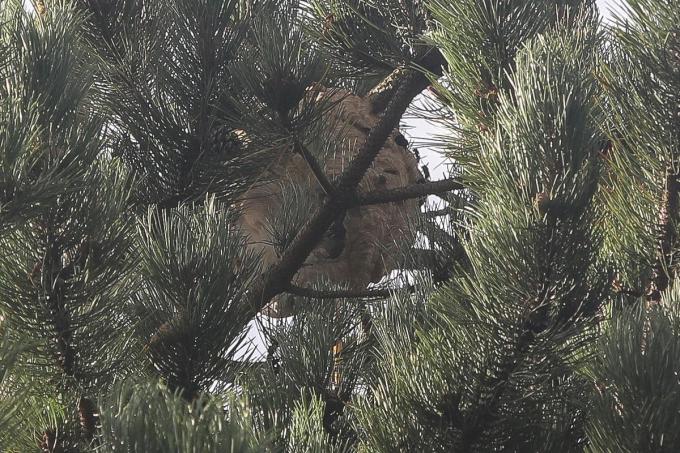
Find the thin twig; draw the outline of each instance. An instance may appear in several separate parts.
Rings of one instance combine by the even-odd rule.
[[[353,290],[322,290],[318,289],[301,287],[293,285],[290,285],[286,290],[287,293],[297,296],[318,299],[329,299],[352,298],[387,298],[394,289],[375,289]]]
[[[317,160],[305,146],[297,140],[295,142],[295,151],[301,155],[314,175],[317,181],[328,197],[333,197],[335,194],[335,188],[329,180],[327,176]]]
[[[463,189],[464,187],[460,182],[454,179],[445,179],[443,180],[406,186],[392,189],[378,190],[357,195],[356,204],[361,206],[397,202],[415,198],[419,198],[427,195],[438,194],[454,190]]]

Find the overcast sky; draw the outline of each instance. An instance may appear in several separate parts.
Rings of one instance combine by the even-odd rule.
[[[618,4],[621,2],[618,0],[597,0],[597,3],[601,13],[603,16],[607,17],[611,9],[616,9]]]

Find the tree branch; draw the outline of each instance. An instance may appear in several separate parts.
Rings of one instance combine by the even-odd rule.
[[[296,296],[319,299],[359,298],[385,298],[389,297],[392,290],[388,289],[376,289],[354,290],[321,290],[290,285],[285,292]]]
[[[661,303],[661,293],[669,287],[669,274],[667,266],[671,262],[673,250],[676,240],[675,220],[678,214],[680,204],[678,174],[673,172],[669,164],[666,170],[664,181],[664,187],[659,215],[658,232],[658,241],[655,261],[652,270],[652,279],[647,294],[647,300],[650,305]]]
[[[337,219],[338,214],[351,206],[356,197],[357,186],[416,95],[429,85],[429,80],[424,74],[410,70],[404,77],[397,91],[378,122],[370,131],[366,139],[353,160],[335,182],[337,196],[326,199],[305,225],[300,230],[278,262],[274,264],[250,290],[250,307],[254,316],[275,296],[284,291],[289,286],[292,279],[333,222]],[[432,52],[431,60],[439,60],[438,70],[431,71],[441,73],[442,58],[440,51]]]
[[[413,254],[415,264],[421,264],[432,272],[433,281],[437,284],[442,283],[449,280],[452,275],[457,263],[465,267],[469,266],[469,259],[466,251],[457,235],[452,235],[437,225],[435,222],[427,221],[423,228],[419,230],[428,240],[432,248],[429,250],[417,250],[417,254]],[[437,252],[434,248],[438,244],[444,249]]]
[[[395,94],[398,89],[401,82],[407,73],[413,69],[401,65],[389,74],[368,93],[373,113],[379,113],[385,110],[390,100]],[[442,68],[445,63],[441,54],[438,49],[432,48],[419,60],[415,62],[413,66],[425,72],[429,72],[439,76],[442,74]]]
[[[435,218],[444,216],[448,215],[452,213],[452,211],[450,207],[446,207],[441,209],[429,211],[425,211],[424,213],[427,218]]]
[[[398,87],[399,82],[407,71],[405,67],[398,67],[389,74],[367,94],[371,104],[371,109],[373,113],[380,113],[386,108],[389,101],[396,91]]]
[[[333,197],[335,194],[335,188],[330,181],[317,160],[303,144],[296,139],[295,144],[295,151],[301,155],[314,175],[316,179],[328,197]]]
[[[403,254],[405,255],[401,257],[398,263],[398,269],[405,270],[420,270],[424,268],[432,268],[437,262],[436,251],[431,249],[424,249],[412,248]]]
[[[465,188],[460,182],[454,179],[445,179],[438,181],[411,185],[393,189],[379,190],[361,194],[357,196],[356,204],[361,206],[396,202],[420,197]]]

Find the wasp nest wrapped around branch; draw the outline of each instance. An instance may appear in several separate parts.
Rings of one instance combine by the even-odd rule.
[[[340,285],[352,290],[365,289],[369,283],[378,281],[396,267],[397,247],[412,246],[415,237],[410,226],[421,205],[417,199],[400,202],[351,208],[345,213],[339,213],[338,218],[308,258],[293,280],[296,286],[311,286],[323,282]],[[302,155],[292,152],[281,152],[277,161],[264,171],[259,182],[246,193],[241,206],[240,226],[248,238],[249,247],[261,254],[265,270],[278,260],[281,249],[276,246],[274,217],[283,218],[288,212],[281,212],[290,194],[285,188],[295,187],[296,193],[306,195],[317,202],[324,196],[322,187]],[[353,157],[373,126],[379,121],[379,116],[373,113],[370,100],[339,89],[316,88],[308,94],[322,100],[329,106],[324,115],[325,127],[331,129],[335,141],[334,151],[320,163],[329,181],[341,174]],[[396,128],[363,178],[357,192],[396,188],[423,181],[416,158],[407,148],[407,142]],[[271,316],[284,317],[296,313],[295,296],[281,295],[265,308],[264,313]],[[314,213],[308,210],[301,222]]]

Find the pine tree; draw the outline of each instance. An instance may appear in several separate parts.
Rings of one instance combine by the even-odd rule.
[[[678,245],[680,129],[680,6],[664,0],[627,0],[621,15],[605,25],[592,0],[43,0],[27,6],[18,0],[0,1],[0,157],[0,243],[0,452],[232,452],[558,451],[679,451],[680,286],[675,283]],[[448,177],[433,179],[402,127],[408,112],[432,119],[447,128],[437,147],[451,165]],[[378,232],[384,243],[356,240],[360,228]],[[414,108],[414,99],[425,91],[425,107]],[[442,201],[434,208],[424,201],[432,194]],[[255,224],[262,238],[247,232]]]

